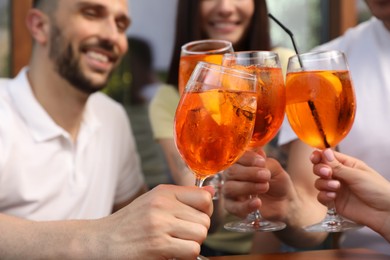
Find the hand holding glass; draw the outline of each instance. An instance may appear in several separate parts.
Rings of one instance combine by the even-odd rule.
[[[350,131],[355,117],[356,103],[354,91],[348,68],[347,62],[343,53],[338,51],[326,51],[324,52],[315,52],[296,55],[289,59],[286,82],[286,99],[287,101],[286,112],[290,125],[300,140],[311,146],[319,149],[323,149],[331,147],[336,147]],[[306,227],[305,230],[315,232],[340,232],[349,229],[361,227],[361,226],[353,222],[347,220],[338,215],[333,206],[328,209],[326,218],[320,223]]]

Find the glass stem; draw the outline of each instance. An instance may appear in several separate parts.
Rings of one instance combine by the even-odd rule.
[[[202,187],[203,186],[204,178],[196,177],[195,184],[195,186],[200,187]]]
[[[251,213],[250,214],[255,224],[259,224],[260,220],[261,222],[262,217],[259,209],[257,209]],[[256,197],[258,197],[257,193],[256,195],[252,195],[250,196],[251,198]]]
[[[254,216],[255,214],[255,219],[256,221],[260,221],[261,217],[262,219],[260,211],[258,208],[256,211],[255,209]]]
[[[335,207],[334,202],[330,202],[327,206],[328,207],[327,214],[325,220],[327,226],[332,227],[337,227],[342,225],[342,218],[338,215]]]

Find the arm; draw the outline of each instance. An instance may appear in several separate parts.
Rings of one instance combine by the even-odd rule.
[[[325,205],[330,202],[334,201],[338,213],[352,220],[370,227],[383,236],[390,243],[390,183],[377,172],[358,159],[327,149],[322,153],[319,151],[314,151],[311,158],[314,173],[320,177],[315,183],[316,187],[319,191],[318,200]]]
[[[182,187],[170,185],[161,185],[133,201],[130,205],[105,218],[94,220],[55,221],[41,222],[34,222],[0,214],[0,259],[25,259],[29,258],[50,259],[140,259],[151,258],[170,259],[174,258],[185,259],[195,259],[200,251],[200,245],[206,237],[212,211],[211,197],[213,192],[211,188]]]
[[[283,221],[287,224],[287,228],[277,233],[278,237],[287,244],[296,247],[308,247],[315,246],[323,242],[327,238],[327,233],[306,232],[302,227],[313,224],[322,220],[326,214],[327,208],[319,203],[316,198],[317,192],[314,184],[315,180],[312,173],[312,165],[309,158],[313,150],[314,149],[297,139],[283,147],[287,149],[288,157],[287,166],[286,170],[289,176],[288,187],[292,187],[285,213],[286,218]],[[282,171],[280,168],[276,167],[275,170]]]

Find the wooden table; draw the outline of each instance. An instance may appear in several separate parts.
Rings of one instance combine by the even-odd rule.
[[[323,250],[309,251],[289,253],[283,253],[267,254],[257,255],[235,256],[229,256],[209,257],[210,260],[385,260],[389,260],[390,257],[374,251],[366,249],[340,249],[336,250]]]

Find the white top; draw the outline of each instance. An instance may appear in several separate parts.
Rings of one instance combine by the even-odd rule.
[[[333,49],[343,51],[347,56],[352,78],[356,92],[357,104],[357,111],[355,121],[351,131],[339,146],[341,152],[359,158],[365,162],[380,173],[390,181],[390,70],[390,32],[386,29],[381,21],[375,18],[370,19],[354,28],[350,29],[342,36],[326,44],[320,46],[315,50],[328,50]],[[341,247],[363,247],[378,250],[384,253],[390,254],[390,245],[387,241],[371,230],[366,227],[360,230],[348,232],[343,238]],[[279,138],[279,144],[285,144],[297,138],[285,119]]]
[[[100,92],[90,95],[76,144],[72,142],[69,134],[55,123],[34,97],[28,82],[25,67],[15,79],[0,79],[0,212],[7,214],[35,220],[53,220],[68,219],[97,218],[109,215],[114,204],[121,203],[136,194],[144,183],[139,161],[129,123],[127,115],[121,106]]]

